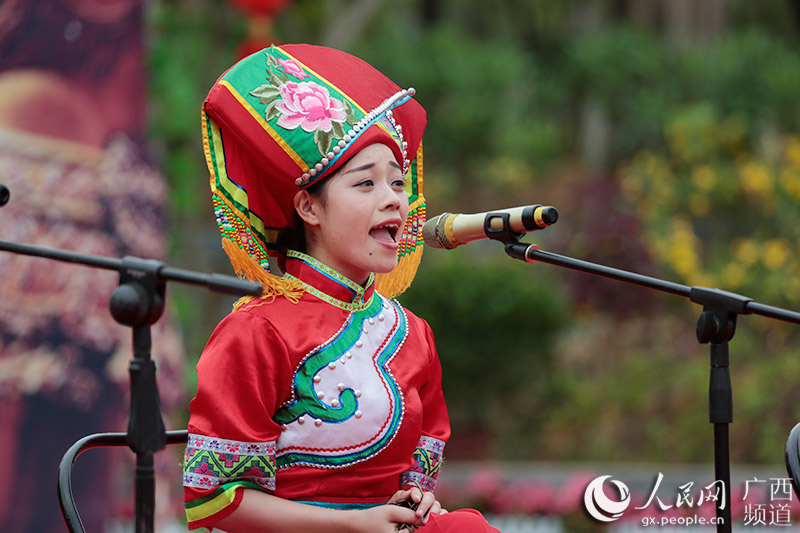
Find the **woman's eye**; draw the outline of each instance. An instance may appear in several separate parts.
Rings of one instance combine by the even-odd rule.
[[[365,179],[358,183],[357,186],[366,186],[368,187],[373,185],[373,180],[371,179]]]

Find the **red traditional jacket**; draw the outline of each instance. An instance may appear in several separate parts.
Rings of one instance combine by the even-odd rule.
[[[303,283],[305,291],[297,304],[280,296],[270,303],[257,299],[227,316],[214,331],[197,365],[198,391],[192,402],[183,480],[189,529],[208,527],[237,508],[245,488],[260,490],[291,500],[338,508],[361,508],[384,503],[399,487],[419,483],[426,491],[434,489],[444,445],[450,434],[449,421],[441,385],[441,368],[429,325],[424,321],[376,292],[372,280],[363,288],[310,257],[290,251],[286,273]]]

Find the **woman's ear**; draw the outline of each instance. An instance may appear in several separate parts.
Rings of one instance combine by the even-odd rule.
[[[319,210],[320,206],[318,199],[309,194],[306,190],[300,190],[294,197],[293,202],[294,208],[304,223],[312,226],[316,226],[320,224]]]

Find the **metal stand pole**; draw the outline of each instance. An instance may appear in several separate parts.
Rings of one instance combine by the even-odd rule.
[[[166,446],[167,439],[162,417],[156,379],[156,366],[151,357],[151,327],[160,317],[163,311],[166,283],[157,276],[164,265],[157,261],[126,257],[123,261],[123,267],[120,271],[120,284],[111,297],[111,313],[117,322],[132,327],[133,355],[129,368],[131,388],[130,415],[126,442],[136,455],[135,488],[135,533],[152,533],[154,529],[155,489],[154,453]]]

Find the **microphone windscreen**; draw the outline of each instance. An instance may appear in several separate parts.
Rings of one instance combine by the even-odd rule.
[[[448,218],[454,216],[450,213],[443,213],[430,219],[423,225],[422,234],[423,240],[426,245],[436,248],[445,249],[450,249],[454,248],[458,245],[447,240],[445,228]]]

